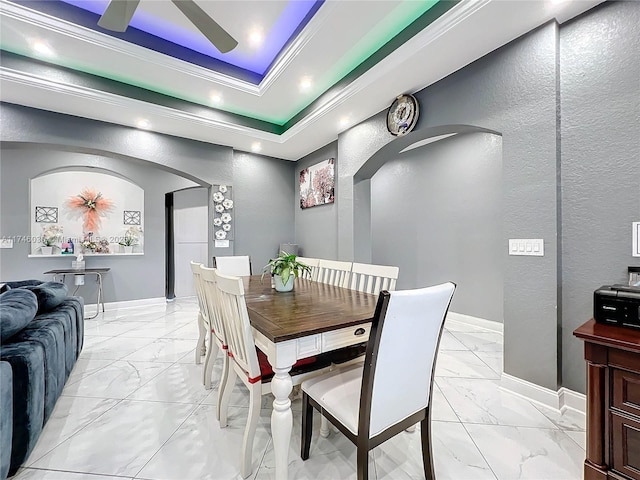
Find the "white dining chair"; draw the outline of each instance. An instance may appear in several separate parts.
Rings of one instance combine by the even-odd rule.
[[[383,290],[394,291],[396,286],[396,282],[399,274],[399,268],[395,266],[389,266],[357,263],[353,262],[352,267],[349,284],[349,289],[377,295]]]
[[[430,422],[435,363],[445,318],[455,289],[455,284],[448,283],[420,289],[380,293],[371,328],[365,363],[337,369],[303,382],[301,458],[308,460],[312,436],[313,410],[318,410],[357,447],[357,480],[368,480],[368,451],[420,421],[424,473],[427,479],[435,479],[432,452]]]
[[[217,269],[220,272],[228,275],[237,276],[248,276],[252,274],[251,261],[249,256],[244,255],[242,256],[213,256],[213,267]]]
[[[317,281],[321,283],[328,284],[340,287],[347,287],[349,281],[352,264],[351,262],[337,261],[332,260],[320,259],[318,269]]]
[[[211,389],[212,385],[212,377],[213,365],[220,351],[223,351],[223,372],[228,361],[227,355],[225,354],[227,347],[226,335],[220,311],[220,303],[216,286],[216,282],[215,269],[201,266],[201,278],[204,292],[205,306],[207,313],[206,317],[208,321],[206,324],[208,339],[208,346],[203,373],[203,383],[206,389]],[[216,413],[218,420],[220,416],[220,399],[222,395],[222,381],[220,380],[219,384],[218,399]]]
[[[318,273],[318,268],[320,260],[316,258],[302,257],[298,256],[297,261],[306,265],[310,267],[310,272],[305,272],[307,271],[300,272],[300,277],[308,279],[314,281],[316,281]]]
[[[273,372],[265,354],[256,348],[244,296],[244,286],[241,278],[226,275],[216,272],[216,282],[222,315],[228,342],[228,362],[223,370],[223,377],[221,381],[222,395],[219,402],[220,408],[220,427],[226,427],[228,423],[227,413],[231,393],[238,377],[249,390],[249,414],[244,434],[241,455],[241,474],[244,479],[251,474],[253,469],[252,455],[253,441],[260,413],[262,395],[271,393],[270,382]],[[297,361],[293,366],[290,373],[294,385],[298,385],[312,374],[328,370],[328,361],[323,361],[314,356]]]
[[[198,337],[195,352],[195,364],[201,364],[202,358],[206,353],[206,347],[205,343],[206,339],[206,328],[205,324],[209,322],[204,318],[207,314],[204,297],[204,293],[200,276],[200,268],[201,264],[191,260],[190,264],[193,276],[194,286],[199,307],[197,319],[198,327]]]

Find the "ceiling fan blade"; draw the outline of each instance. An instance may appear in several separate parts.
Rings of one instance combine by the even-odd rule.
[[[216,22],[192,0],[171,0],[176,6],[221,53],[226,53],[234,49],[238,43],[233,37]]]
[[[111,0],[105,11],[98,22],[99,26],[108,30],[119,32],[125,32],[138,5],[140,0]]]

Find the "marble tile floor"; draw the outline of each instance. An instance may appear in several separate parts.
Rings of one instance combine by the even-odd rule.
[[[121,479],[176,480],[239,479],[239,452],[249,404],[245,389],[239,382],[232,396],[228,428],[221,429],[214,417],[221,360],[216,361],[213,390],[205,390],[201,382],[202,365],[194,365],[197,306],[193,298],[166,304],[109,311],[86,323],[85,347],[36,446],[15,480],[112,480]],[[581,480],[585,452],[585,416],[570,410],[561,414],[501,390],[498,385],[502,368],[502,335],[448,319],[441,343],[436,372],[432,419],[436,477],[440,480]],[[289,468],[290,479],[355,479],[356,448],[338,432],[333,431],[327,439],[319,437],[319,416],[315,414],[316,426],[309,461],[300,460],[300,398],[293,400],[294,419]],[[370,452],[370,478],[396,480],[423,478],[420,437],[417,431],[400,435]],[[262,480],[274,478],[274,460],[270,434],[271,396],[266,394],[253,448],[254,469],[251,478]]]

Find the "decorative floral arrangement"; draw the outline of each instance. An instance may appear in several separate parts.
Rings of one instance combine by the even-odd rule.
[[[84,236],[83,240],[80,245],[83,252],[100,253],[109,253],[109,243],[107,239],[98,239],[94,240],[91,233],[89,233]]]
[[[124,235],[119,244],[123,246],[133,246],[138,244],[142,233],[142,228],[136,225],[131,225],[126,231]]]
[[[233,201],[231,198],[231,187],[224,185],[218,185],[218,191],[212,194],[214,213],[213,224],[215,228],[215,240],[224,240],[230,238],[232,231],[231,225],[232,217],[229,211],[233,209]]]
[[[42,235],[42,244],[47,247],[50,247],[61,241],[63,232],[63,227],[59,225],[51,224],[43,228]]]
[[[68,199],[66,204],[72,215],[83,218],[83,232],[97,232],[101,224],[101,219],[105,217],[113,210],[115,206],[113,202],[107,198],[103,197],[102,193],[90,188],[85,188],[79,194]]]

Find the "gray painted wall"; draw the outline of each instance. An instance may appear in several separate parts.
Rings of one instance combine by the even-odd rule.
[[[290,181],[296,164],[292,162],[243,152],[234,152],[234,208],[236,217],[235,234],[235,255],[251,255],[253,274],[259,274],[270,259],[277,255],[280,243],[291,243],[294,237],[294,215],[292,207],[294,203],[294,184]]]
[[[475,133],[453,137],[412,150],[387,162],[371,179],[372,263],[398,266],[400,270],[397,289],[405,289],[451,281],[458,285],[451,307],[452,311],[500,322],[503,322],[502,163],[501,138],[495,135]]]
[[[562,181],[562,297],[563,341],[562,372],[563,384],[571,389],[584,391],[585,379],[582,342],[573,338],[572,331],[592,316],[592,292],[602,284],[627,283],[627,266],[640,264],[640,259],[631,256],[631,222],[640,220],[640,31],[640,5],[629,2],[606,4],[596,15],[585,15],[562,29],[560,38],[562,117],[561,125],[562,143],[561,177]]]
[[[506,373],[555,390],[557,386],[556,267],[556,63],[557,25],[549,24],[485,57],[416,94],[424,109],[416,129],[442,125],[465,124],[487,128],[501,133],[503,137],[503,233],[502,240],[504,272],[505,364]],[[339,142],[340,188],[338,194],[339,256],[344,259],[357,257],[360,232],[354,228],[353,218],[359,216],[350,197],[354,192],[352,176],[380,146],[392,140],[384,125],[385,111],[340,135]],[[507,238],[545,238],[545,257],[507,257]],[[484,291],[477,291],[479,302]]]
[[[303,169],[330,158],[336,158],[335,168],[336,176],[339,168],[337,142],[333,142],[304,157],[294,164],[293,182],[295,186],[295,243],[299,244],[301,256],[317,258],[337,259],[337,223],[336,218],[337,206],[335,202],[331,204],[318,206],[301,210],[299,203],[299,173]],[[336,185],[335,192],[337,197],[338,186]],[[319,224],[323,228],[318,228]]]
[[[294,239],[294,186],[291,181],[295,164],[277,159],[234,151],[230,148],[69,116],[3,103],[0,106],[2,147],[0,169],[2,188],[0,195],[0,235],[29,234],[22,222],[28,221],[28,179],[60,164],[71,164],[99,166],[128,176],[145,189],[145,256],[138,265],[140,272],[153,272],[153,282],[147,278],[150,273],[129,275],[135,268],[125,270],[127,288],[120,289],[119,284],[123,262],[134,262],[132,257],[100,258],[100,266],[112,266],[113,272],[109,275],[114,283],[105,287],[105,300],[109,302],[164,296],[165,243],[164,238],[164,193],[197,185],[226,184],[233,185],[235,225],[235,239],[229,248],[215,249],[210,228],[209,256],[249,253],[258,271],[277,250],[278,243]],[[15,248],[0,250],[0,279],[12,279],[33,276],[44,279],[42,272],[61,264],[59,259],[30,259],[25,271],[26,254]],[[17,210],[13,206],[16,198],[27,199]],[[85,297],[90,301],[93,297],[88,291]]]
[[[104,276],[104,297],[106,302],[165,297],[165,193],[195,185],[193,182],[157,168],[151,168],[129,161],[88,154],[31,148],[2,148],[0,166],[2,173],[0,199],[2,215],[0,221],[0,236],[29,236],[31,211],[29,193],[29,179],[53,169],[68,167],[82,167],[90,165],[124,176],[144,189],[145,216],[144,220],[145,252],[143,256],[85,257],[87,267],[111,267],[111,272]],[[28,243],[14,242],[14,249],[0,249],[1,262],[0,277],[3,281],[30,278],[52,280],[51,276],[43,275],[45,271],[58,268],[71,268],[72,258],[63,256],[56,258],[27,258],[29,247]],[[93,276],[86,276],[86,284],[78,290],[78,295],[83,296],[87,304],[96,302],[96,285]]]

